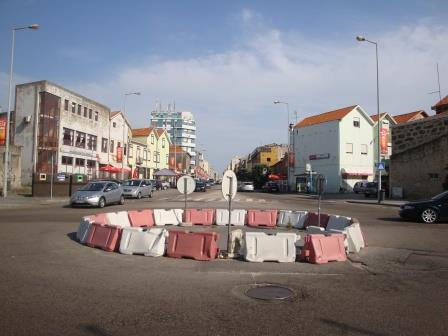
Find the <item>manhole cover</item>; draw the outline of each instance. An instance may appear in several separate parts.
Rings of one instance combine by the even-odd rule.
[[[280,286],[274,285],[263,285],[265,286],[260,286],[252,288],[246,291],[246,295],[252,298],[263,300],[284,300],[294,296],[294,292],[288,288]]]

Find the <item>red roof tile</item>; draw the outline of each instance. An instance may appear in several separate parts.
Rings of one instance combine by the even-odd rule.
[[[132,136],[135,137],[140,137],[149,136],[149,135],[153,129],[154,128],[140,128],[138,129],[132,129]]]
[[[435,109],[444,105],[448,105],[448,95],[447,95],[433,106],[432,105],[431,109],[435,110]]]
[[[351,106],[332,111],[327,112],[322,114],[312,116],[304,119],[295,125],[294,128],[299,128],[313,125],[331,121],[340,120],[358,106],[359,105],[354,105],[352,106]]]
[[[375,122],[377,122],[378,118],[378,115],[376,114],[372,115],[369,117]],[[381,113],[380,116],[380,118],[384,117],[386,113]]]
[[[425,111],[421,110],[417,111],[404,114],[393,116],[397,124],[400,124],[415,120],[421,119],[422,117],[424,118],[428,117],[427,113]]]
[[[158,137],[160,137],[165,131],[165,129],[160,128],[156,128],[155,130]]]

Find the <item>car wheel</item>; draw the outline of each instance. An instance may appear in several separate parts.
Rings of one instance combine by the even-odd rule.
[[[100,208],[104,208],[104,207],[106,203],[104,197],[101,197],[98,202],[98,207]]]
[[[148,195],[149,198],[152,198],[152,193],[151,191]]]
[[[167,190],[168,188],[169,187],[165,186],[164,185],[163,190]]]
[[[122,205],[124,205],[125,201],[123,194],[122,196],[121,194],[119,204]]]
[[[142,197],[142,195],[140,191],[137,195],[137,199],[141,199]]]
[[[438,212],[431,208],[426,208],[421,214],[421,218],[424,223],[431,224],[436,223],[438,219]]]

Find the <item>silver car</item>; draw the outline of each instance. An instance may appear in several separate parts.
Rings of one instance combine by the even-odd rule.
[[[139,199],[146,196],[151,197],[152,197],[152,183],[150,180],[140,179],[130,179],[132,180],[128,180],[123,183],[123,195],[126,197],[138,198]]]
[[[115,182],[103,181],[97,181],[95,182],[91,182],[75,192],[71,197],[70,204],[72,207],[78,205],[85,205],[96,206],[102,208],[106,205],[115,203],[123,205],[124,203],[123,189]]]
[[[253,182],[240,182],[237,188],[239,192],[240,191],[254,191],[254,186]]]

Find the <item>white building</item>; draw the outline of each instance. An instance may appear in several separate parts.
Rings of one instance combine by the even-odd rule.
[[[295,168],[296,184],[309,176],[312,184],[313,174],[306,168],[311,168],[311,171],[325,175],[327,181],[326,192],[333,193],[339,192],[341,187],[347,190],[351,190],[354,184],[360,180],[373,180],[373,121],[359,105],[356,105],[305,118],[293,127],[293,139],[295,159]]]
[[[179,112],[171,111],[169,108],[163,112],[160,106],[159,106],[158,110],[151,113],[151,127],[158,128],[162,128],[166,129],[172,141],[173,145],[181,147],[183,150],[191,155],[191,168],[197,165],[196,158],[196,124],[192,112]]]

